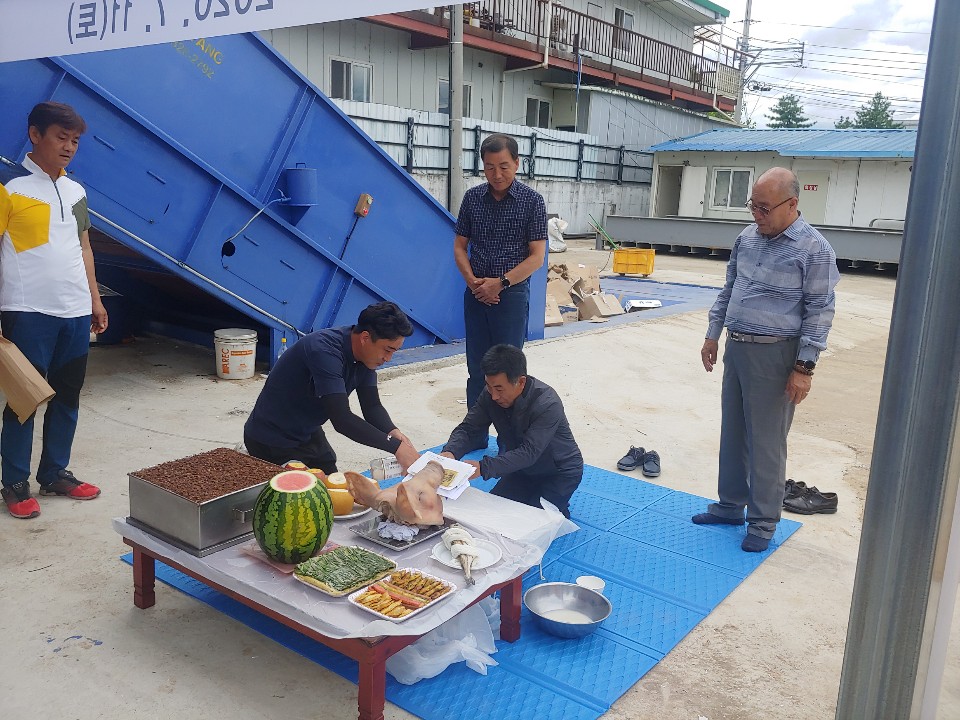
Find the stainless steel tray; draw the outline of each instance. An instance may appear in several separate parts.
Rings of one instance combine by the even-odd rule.
[[[129,473],[130,519],[139,527],[196,556],[202,557],[251,537],[253,508],[260,492],[266,483],[262,482],[202,503],[193,502]]]
[[[377,531],[377,526],[382,519],[381,514],[374,517],[353,525],[348,528],[355,533],[379,545],[398,552],[435,537],[456,523],[452,520],[444,517],[444,524],[421,528],[419,533],[412,539],[408,541],[402,541],[380,537]]]

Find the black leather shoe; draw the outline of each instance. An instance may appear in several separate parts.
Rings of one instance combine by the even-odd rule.
[[[617,462],[617,469],[625,471],[632,471],[641,466],[643,457],[645,453],[644,448],[640,447],[639,448],[631,446],[626,455]]]
[[[797,482],[791,479],[787,479],[785,486],[785,491],[784,500],[785,500],[797,497],[803,493],[806,489],[806,485],[803,481]]]
[[[818,514],[831,514],[837,512],[838,502],[838,497],[836,493],[822,493],[815,487],[808,487],[798,496],[784,500],[783,509],[790,512],[807,515]]]
[[[641,458],[641,467],[642,473],[645,477],[654,478],[659,476],[661,471],[659,454],[655,450],[651,450],[644,453]]]

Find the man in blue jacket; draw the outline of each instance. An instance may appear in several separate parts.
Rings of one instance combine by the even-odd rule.
[[[485,388],[460,424],[453,431],[441,454],[456,459],[473,449],[471,439],[486,434],[491,422],[497,430],[499,451],[496,456],[484,456],[479,462],[467,461],[476,468],[473,477],[500,478],[491,493],[535,507],[541,507],[540,498],[547,500],[569,518],[569,500],[583,477],[583,458],[571,431],[562,403],[556,391],[541,381],[528,375],[525,355],[519,348],[499,343],[485,353],[481,365],[485,378]]]

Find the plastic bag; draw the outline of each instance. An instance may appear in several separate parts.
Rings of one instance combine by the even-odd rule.
[[[487,614],[479,605],[474,605],[423,636],[419,640],[395,654],[386,661],[386,670],[400,683],[410,685],[422,679],[437,676],[453,663],[466,661],[468,668],[486,676],[487,666],[494,666],[498,663],[489,655],[497,651]]]
[[[563,233],[568,226],[567,222],[560,218],[550,218],[547,223],[548,225],[548,238],[549,250],[551,253],[564,252],[567,248],[563,237]]]

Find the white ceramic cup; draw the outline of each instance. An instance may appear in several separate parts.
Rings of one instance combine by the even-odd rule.
[[[576,579],[576,584],[598,593],[602,594],[605,587],[605,581],[597,576],[585,575],[586,576],[581,576]]]

